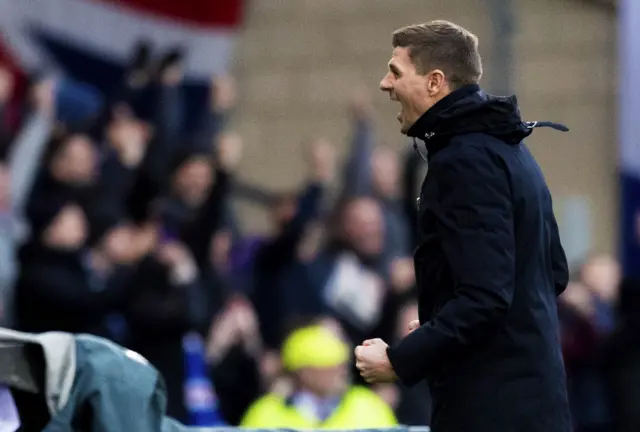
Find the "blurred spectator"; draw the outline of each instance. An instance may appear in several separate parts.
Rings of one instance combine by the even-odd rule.
[[[594,311],[598,327],[601,333],[607,333],[613,330],[616,324],[615,311],[615,306],[618,301],[619,293],[619,287],[621,279],[621,269],[619,264],[616,260],[609,256],[603,255],[596,255],[587,260],[583,265],[580,272],[580,279],[590,291],[593,296]]]
[[[309,429],[318,427],[332,429],[377,428],[396,426],[397,422],[391,409],[374,393],[366,388],[349,386],[349,347],[331,331],[321,326],[310,326],[295,330],[285,340],[282,351],[282,362],[285,368],[291,375],[292,388],[286,394],[270,393],[257,400],[248,410],[241,423],[242,427],[257,428],[290,428]]]
[[[389,274],[388,264],[395,258],[407,256],[410,251],[410,242],[406,216],[403,212],[400,185],[400,168],[397,154],[388,148],[375,146],[375,137],[373,127],[373,110],[369,93],[361,88],[355,92],[350,104],[354,127],[351,149],[345,169],[343,196],[349,198],[360,196],[369,196],[378,200],[384,217],[384,243],[383,258],[379,263],[378,271],[386,278]]]
[[[613,329],[614,322],[612,312],[593,290],[582,282],[570,282],[560,299],[559,306],[559,316],[561,323],[561,339],[567,377],[569,397],[574,425],[581,431],[608,431],[611,426],[611,415],[605,379],[602,370],[602,349]],[[586,266],[592,265],[589,261]],[[592,270],[587,267],[587,272]]]
[[[121,307],[126,298],[130,269],[125,268],[130,261],[127,228],[114,225],[97,238],[94,245],[89,248],[84,245],[90,233],[85,214],[78,204],[70,201],[39,215],[37,229],[38,234],[20,250],[21,270],[16,289],[16,310],[18,327],[23,331],[36,332],[55,330],[79,333],[88,333],[113,338],[107,329],[106,316]]]
[[[11,203],[10,190],[10,171],[3,157],[0,161],[0,302],[0,323],[5,326],[11,325],[7,315],[11,308],[11,292],[13,284],[17,271],[16,267],[15,246],[13,241],[15,229],[10,207]]]
[[[426,425],[430,424],[431,413],[428,408],[431,407],[431,399],[427,382],[424,381],[409,389],[401,384],[397,384],[396,396],[396,405],[394,406],[398,420],[402,425],[415,426]],[[399,309],[398,318],[395,328],[395,337],[388,340],[399,340],[406,336],[410,323],[418,318],[418,303],[416,297],[410,296],[405,298]]]
[[[351,342],[355,343],[367,337],[376,327],[382,318],[384,303],[387,293],[387,286],[384,279],[376,272],[377,265],[382,258],[384,239],[384,224],[382,212],[378,202],[370,198],[351,198],[337,208],[335,222],[326,244],[315,259],[304,266],[304,284],[308,295],[303,299],[309,315],[320,314],[332,316],[339,320],[344,327]]]
[[[212,322],[209,330],[207,350],[207,359],[211,367],[212,375],[220,402],[220,409],[225,420],[231,424],[237,424],[247,408],[259,395],[262,388],[260,362],[263,357],[262,342],[257,316],[252,305],[243,295],[231,295],[223,309]]]
[[[621,285],[618,306],[618,311],[620,315],[620,325],[606,348],[605,371],[608,380],[614,424],[613,430],[617,432],[628,432],[640,430],[640,381],[640,316],[638,312],[640,308],[640,281],[633,279],[625,279]]]
[[[0,152],[5,153],[6,151],[6,147],[11,139],[11,116],[9,110],[9,102],[10,102],[14,92],[14,77],[10,70],[1,65],[0,66]]]
[[[215,271],[211,251],[216,232],[219,228],[229,188],[230,176],[240,157],[242,144],[239,140],[223,139],[219,145],[215,160],[215,170],[211,159],[203,155],[192,156],[178,167],[172,186],[172,202],[180,211],[161,215],[154,244],[139,264],[130,288],[131,293],[125,314],[131,336],[130,348],[146,358],[164,375],[169,395],[168,413],[181,421],[186,421],[187,413],[182,396],[182,391],[185,375],[182,342],[184,336],[194,330],[203,333],[208,325],[209,317],[215,315],[221,307],[225,289],[213,275]]]
[[[51,82],[46,80],[34,84],[29,94],[30,100],[26,107],[25,119],[21,129],[1,150],[0,167],[0,214],[0,284],[3,304],[1,321],[5,324],[14,324],[13,291],[14,280],[18,273],[17,265],[18,261],[17,252],[18,247],[25,239],[27,235],[23,218],[27,201],[31,193],[49,135],[52,133],[54,112]],[[2,138],[9,138],[7,133]]]
[[[311,227],[311,222],[320,215],[322,201],[327,185],[333,178],[335,171],[335,158],[333,146],[322,138],[312,142],[309,151],[309,184],[298,199],[292,194],[285,194],[278,198],[271,210],[274,235],[257,251],[254,266],[254,280],[255,284],[252,299],[257,308],[261,328],[266,346],[271,349],[278,349],[284,335],[284,330],[297,315],[304,315],[315,311],[310,311],[305,308],[304,300],[310,296],[305,287],[305,281],[301,276],[301,265],[299,253],[302,239]]]

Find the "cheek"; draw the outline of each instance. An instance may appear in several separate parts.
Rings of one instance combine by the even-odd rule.
[[[411,101],[423,100],[428,97],[428,94],[425,82],[418,79],[414,79],[407,83],[407,90],[406,94],[408,95],[408,99]]]

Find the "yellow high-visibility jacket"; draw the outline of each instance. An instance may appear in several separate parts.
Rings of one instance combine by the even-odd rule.
[[[391,408],[375,393],[367,388],[355,386],[346,392],[336,410],[324,422],[315,422],[304,416],[296,410],[295,406],[289,405],[284,397],[273,393],[265,395],[253,403],[246,412],[240,426],[246,428],[283,428],[306,429],[332,429],[377,428],[392,427],[397,425],[397,421]]]

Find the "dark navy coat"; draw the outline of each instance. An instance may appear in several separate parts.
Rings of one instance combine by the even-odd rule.
[[[439,102],[416,122],[408,134],[425,142],[428,155],[428,172],[419,197],[419,244],[414,256],[419,296],[419,317],[422,327],[388,350],[389,359],[401,381],[409,386],[427,378],[433,397],[433,415],[431,425],[434,432],[571,432],[564,370],[560,347],[556,298],[568,284],[567,262],[560,240],[549,191],[538,164],[522,141],[536,126],[549,126],[565,131],[564,126],[551,123],[526,123],[521,120],[515,97],[505,98],[489,96],[472,84],[457,90]]]

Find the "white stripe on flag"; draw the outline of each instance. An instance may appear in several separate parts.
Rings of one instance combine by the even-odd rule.
[[[620,77],[618,86],[619,102],[619,148],[620,166],[626,172],[640,178],[640,0],[619,0],[619,11],[618,16],[619,24],[619,53]]]

